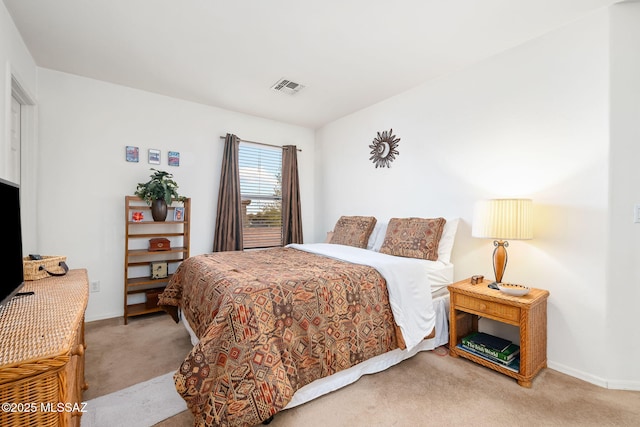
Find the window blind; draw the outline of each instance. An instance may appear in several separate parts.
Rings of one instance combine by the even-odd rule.
[[[243,249],[264,248],[282,246],[282,215],[281,206],[282,184],[282,150],[278,148],[265,147],[249,143],[241,142],[239,146],[239,164],[240,184],[243,212]]]

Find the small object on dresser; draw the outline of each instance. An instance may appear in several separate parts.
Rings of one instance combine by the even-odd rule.
[[[29,256],[23,258],[23,276],[25,281],[33,281],[46,278],[53,276],[64,276],[69,269],[66,263],[66,256],[42,256],[38,254],[30,254]]]
[[[168,277],[168,263],[165,261],[159,261],[157,262],[151,262],[150,266],[151,274],[151,279],[163,279]]]
[[[143,212],[142,212],[137,211],[132,213],[132,221],[136,222],[140,222],[143,221],[144,217],[144,216]]]
[[[171,249],[169,240],[165,238],[153,238],[149,240],[149,251],[166,251]]]
[[[482,282],[484,278],[484,276],[482,275],[475,275],[473,276],[472,276],[470,281],[472,285],[475,285]]]

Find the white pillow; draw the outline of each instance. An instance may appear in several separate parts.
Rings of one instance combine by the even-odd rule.
[[[384,228],[382,236],[383,241],[384,240],[384,236],[386,232],[387,223],[384,223],[376,222],[375,226],[370,235],[366,249],[371,250],[375,250],[374,248],[375,242],[376,244],[377,237],[380,233],[381,229]],[[381,242],[380,245],[382,244]]]
[[[458,225],[460,218],[456,218],[452,219],[447,219],[447,220],[444,226],[442,235],[439,243],[438,250],[438,261],[449,263],[454,243]]]
[[[454,243],[458,225],[460,218],[454,218],[452,219],[447,219],[443,229],[443,231],[438,248],[438,261],[449,263]],[[388,221],[378,221],[375,226],[370,237],[367,248],[379,252],[385,238],[388,225]]]
[[[376,236],[371,249],[377,252],[379,252],[386,236],[386,233],[388,225],[388,221],[382,222],[378,221],[372,233],[373,234],[377,232]]]

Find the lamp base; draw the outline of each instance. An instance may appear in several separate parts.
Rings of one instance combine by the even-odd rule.
[[[499,282],[493,282],[487,285],[487,287],[492,289],[499,290],[498,283]]]
[[[496,240],[493,243],[495,247],[493,254],[493,265],[495,277],[495,282],[492,284],[502,283],[502,279],[507,265],[508,258],[506,249],[509,245],[508,241]],[[497,290],[497,287],[493,288]]]

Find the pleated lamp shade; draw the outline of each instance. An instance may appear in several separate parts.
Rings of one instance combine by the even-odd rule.
[[[531,199],[494,199],[479,201],[475,207],[472,229],[472,236],[480,238],[489,238],[503,240],[525,240],[533,238],[533,211]]]

